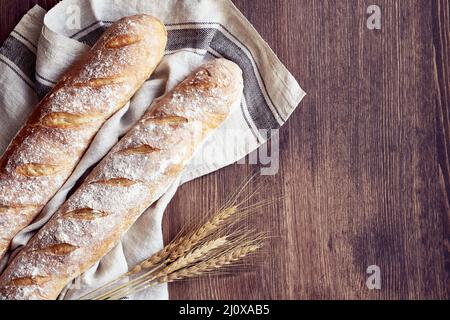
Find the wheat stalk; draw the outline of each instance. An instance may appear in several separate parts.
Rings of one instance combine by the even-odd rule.
[[[231,206],[233,207],[226,208],[222,210],[211,219],[209,220],[194,232],[177,246],[175,246],[169,256],[169,260],[174,260],[181,256],[203,240],[204,239],[216,231],[227,221],[234,215],[239,212],[235,206]]]
[[[155,280],[159,283],[173,282],[173,281],[196,277],[200,276],[206,273],[217,270],[226,266],[232,265],[234,263],[240,260],[250,254],[258,250],[262,246],[258,245],[251,245],[239,247],[227,253],[222,255],[199,263],[190,267],[183,269],[177,271],[170,274],[162,275]]]
[[[109,299],[116,299],[127,295],[129,290],[144,283],[152,282],[158,278],[190,266],[198,261],[200,261],[223,254],[241,245],[249,245],[259,243],[261,243],[265,235],[261,233],[256,233],[254,230],[238,229],[237,230],[224,237],[214,239],[196,247],[191,248],[190,251],[171,261],[167,260],[163,263],[152,269],[147,271],[134,279],[121,285],[117,286],[101,295],[95,297],[96,300]]]
[[[114,295],[107,298],[113,300],[119,299],[127,295],[135,294],[157,284],[173,282],[176,281],[201,276],[221,269],[222,268],[232,265],[259,249],[262,245],[255,244],[253,245],[245,245],[239,246],[228,251],[206,260],[186,267],[172,268],[167,268],[162,270],[157,274],[149,278],[145,279],[139,283],[129,287],[126,291],[118,292]]]
[[[231,206],[220,211],[210,219],[207,221],[195,231],[186,236],[182,236],[176,239],[161,250],[139,264],[132,269],[126,274],[127,276],[136,274],[144,270],[150,269],[154,267],[159,263],[167,259],[173,261],[188,251],[208,236],[219,229],[229,218],[239,212],[237,206]]]
[[[170,273],[180,269],[189,265],[197,261],[201,258],[209,254],[214,250],[226,244],[227,240],[226,236],[218,239],[210,241],[189,253],[182,255],[167,267],[162,269],[155,277],[157,277],[163,274]]]

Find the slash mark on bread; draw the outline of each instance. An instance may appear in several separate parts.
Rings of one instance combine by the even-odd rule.
[[[18,174],[30,177],[36,177],[53,175],[64,169],[65,168],[61,165],[45,164],[33,163],[30,163],[18,166],[15,170]]]
[[[80,247],[65,243],[59,243],[61,244],[57,244],[46,247],[42,249],[37,249],[36,251],[47,253],[52,255],[61,256],[67,255],[74,251],[78,249]]]
[[[165,169],[164,174],[171,176],[175,176],[176,175],[180,172],[181,172],[184,167],[184,164],[171,164]]]
[[[102,211],[96,210],[89,208],[81,208],[83,209],[78,209],[68,212],[63,215],[63,217],[68,218],[70,218],[82,220],[94,220],[100,218],[107,217],[108,213]]]
[[[121,35],[108,40],[105,46],[107,48],[119,48],[131,45],[141,41],[142,40],[142,36],[133,34],[129,35]]]
[[[82,126],[87,125],[91,125],[103,121],[103,116],[100,114],[87,114],[83,115],[77,114],[73,114],[62,112],[53,112],[55,113],[50,113],[45,116],[41,121],[42,125],[51,128],[70,128]]]
[[[73,86],[78,87],[89,87],[96,88],[109,85],[120,84],[124,83],[128,80],[124,77],[119,76],[115,77],[96,78],[89,80],[86,82],[74,83]]]
[[[204,115],[207,120],[203,121],[203,131],[207,131],[214,128],[218,127],[226,118],[228,114],[222,113],[215,113],[207,111],[203,111]]]
[[[112,179],[99,180],[91,182],[93,184],[100,184],[112,186],[117,186],[128,187],[136,184],[140,182],[124,178],[110,178]]]
[[[144,120],[144,124],[147,125],[153,124],[156,125],[169,125],[173,127],[177,127],[183,124],[188,123],[188,119],[184,117],[173,115],[169,115],[165,116],[157,116],[148,118]]]
[[[143,144],[138,146],[126,148],[119,151],[117,152],[120,154],[130,155],[137,154],[149,154],[155,152],[161,151],[161,149],[153,147],[147,144]]]
[[[51,277],[43,276],[36,276],[32,277],[28,277],[16,278],[10,281],[8,285],[15,286],[24,286],[37,285],[41,285],[51,280]]]
[[[33,210],[42,206],[36,205],[1,205],[0,203],[0,214],[5,213],[12,211],[16,213],[20,213],[18,212],[23,211]]]

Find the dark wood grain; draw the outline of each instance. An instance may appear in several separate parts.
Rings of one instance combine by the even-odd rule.
[[[433,2],[433,34],[435,73],[435,77],[436,93],[435,97],[437,132],[436,131],[439,168],[439,189],[440,193],[439,198],[440,201],[438,205],[442,214],[442,224],[444,232],[443,243],[444,260],[446,273],[447,293],[450,296],[450,195],[450,163],[449,159],[450,155],[450,54],[450,2],[443,0]]]
[[[171,299],[446,299],[450,298],[450,241],[449,237],[450,191],[450,57],[450,6],[448,0],[379,0],[375,1],[357,0],[233,0],[239,8],[266,40],[309,94],[280,133],[281,161],[280,173],[266,179],[263,190],[251,202],[261,201],[274,192],[284,198],[275,204],[261,210],[259,217],[250,222],[272,235],[261,257],[250,261],[250,266],[236,274],[170,284]],[[165,215],[164,228],[166,241],[191,221],[197,221],[211,209],[218,206],[257,166],[234,165],[187,184],[179,190]],[[58,1],[22,1],[2,0],[0,4],[0,42],[4,39],[26,10],[37,2],[48,9]],[[366,8],[375,3],[381,6],[383,19],[382,31],[371,31],[366,28]],[[382,270],[382,290],[372,292],[366,288],[366,267],[377,264]]]
[[[22,0],[18,1],[10,0],[0,0],[0,42],[2,43],[6,38],[14,27],[20,20],[27,11],[37,4],[44,8],[44,9],[48,10],[59,2],[58,0]]]

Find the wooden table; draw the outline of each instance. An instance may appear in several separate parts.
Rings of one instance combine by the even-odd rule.
[[[281,153],[281,171],[266,181],[263,190],[251,201],[258,202],[274,192],[284,198],[262,210],[254,222],[260,230],[271,231],[271,236],[262,255],[252,260],[242,273],[171,284],[170,293],[172,299],[206,298],[211,299],[450,299],[450,243],[449,239],[450,177],[450,89],[449,84],[450,56],[450,3],[446,0],[339,0],[234,0],[236,4],[254,25],[298,80],[308,95],[280,133]],[[234,165],[181,187],[165,216],[164,227],[166,239],[170,239],[188,221],[196,221],[226,198],[256,166]],[[23,14],[37,2],[47,10],[58,1],[25,1],[1,0],[0,5],[0,42],[4,39]],[[366,8],[377,3],[382,9],[382,31],[372,31],[366,28]],[[369,290],[366,286],[366,268],[377,264],[381,270],[382,290]]]

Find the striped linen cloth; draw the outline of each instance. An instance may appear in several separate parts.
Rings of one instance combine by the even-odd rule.
[[[160,200],[146,211],[127,233],[119,244],[99,262],[72,283],[68,285],[61,295],[60,299],[73,299],[90,289],[110,280],[162,247],[161,219],[164,211],[179,185],[233,163],[244,157],[264,143],[270,136],[271,131],[280,128],[287,120],[305,94],[296,81],[249,22],[229,0],[74,0],[64,0],[48,12],[36,5],[21,20],[0,48],[0,154],[4,151],[34,107],[58,80],[71,64],[91,46],[112,22],[122,17],[139,13],[146,13],[156,16],[166,24],[168,31],[168,43],[164,58],[152,77],[148,79],[132,100],[102,127],[71,177],[48,204],[35,222],[15,237],[10,254],[1,261],[0,268],[4,267],[12,257],[50,217],[64,201],[76,183],[90,167],[99,161],[127,130],[137,121],[154,99],[172,88],[194,69],[206,61],[216,57],[224,57],[237,63],[243,69],[245,90],[241,104],[220,129],[213,134],[194,157],[179,179]],[[162,285],[129,297],[131,299],[168,299],[167,287]]]

